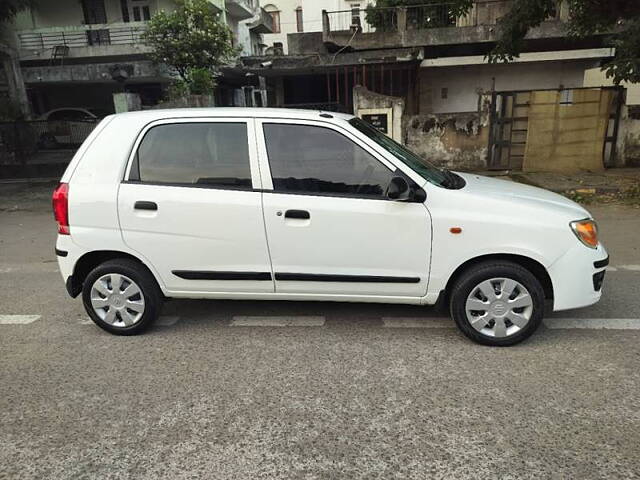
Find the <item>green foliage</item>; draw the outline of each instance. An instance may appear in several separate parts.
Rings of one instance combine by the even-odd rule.
[[[211,94],[215,87],[215,80],[210,70],[206,69],[193,69],[188,72],[188,80],[190,93],[194,95],[202,95]]]
[[[499,20],[500,37],[494,49],[489,56],[489,62],[494,63],[501,61],[505,62],[513,60],[523,49],[525,36],[530,29],[538,26],[547,19],[555,15],[557,5],[555,0],[516,0],[510,11]]]
[[[170,101],[185,97],[189,95],[212,95],[216,84],[213,73],[208,69],[200,69],[194,68],[187,71],[184,78],[173,83],[167,90],[167,97]]]
[[[176,9],[171,12],[160,11],[153,16],[143,37],[144,42],[152,48],[151,58],[157,63],[164,63],[174,68],[183,80],[189,84],[189,73],[195,69],[212,71],[221,64],[228,61],[236,55],[237,51],[232,45],[232,32],[222,21],[219,14],[207,0],[176,0]]]
[[[35,4],[35,0],[0,0],[0,22],[6,21],[11,19],[20,11],[29,8]]]

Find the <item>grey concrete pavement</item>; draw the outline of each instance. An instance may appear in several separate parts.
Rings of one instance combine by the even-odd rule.
[[[53,255],[54,224],[45,194],[12,208],[0,194],[0,315],[38,315],[30,324],[0,324],[0,478],[283,479],[389,478],[502,479],[541,478],[640,478],[640,330],[548,329],[544,327],[526,343],[507,349],[493,349],[469,343],[439,312],[417,306],[311,303],[206,301],[171,301],[166,304],[161,322],[146,335],[128,338],[111,336],[89,323],[79,301],[67,298]],[[639,211],[626,206],[592,207],[613,260],[602,303],[588,309],[555,313],[553,317],[580,319],[640,319]]]

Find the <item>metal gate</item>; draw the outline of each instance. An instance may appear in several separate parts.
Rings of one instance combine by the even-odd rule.
[[[529,130],[529,111],[532,94],[531,90],[524,91],[507,91],[493,92],[491,103],[488,154],[487,163],[489,170],[521,170],[524,162]],[[618,135],[621,109],[624,102],[624,89],[620,87],[602,87],[602,89],[613,91],[614,98],[610,109],[609,120],[604,140],[603,151],[603,163],[605,167],[614,166],[617,154],[616,147]],[[589,88],[577,88],[575,89],[545,89],[536,91],[554,91],[559,93],[559,104],[572,104],[573,91],[578,90],[585,90]]]
[[[518,170],[522,168],[528,128],[528,110],[531,91],[509,91],[507,92],[493,92],[491,105],[489,139],[488,164],[489,170]]]

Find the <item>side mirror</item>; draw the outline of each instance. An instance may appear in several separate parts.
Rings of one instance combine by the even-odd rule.
[[[422,203],[426,200],[426,193],[422,188],[418,187],[414,189],[409,184],[406,179],[400,176],[396,176],[391,179],[387,192],[387,197],[392,200],[398,201]]]
[[[392,200],[403,201],[408,201],[410,194],[410,190],[408,182],[404,178],[399,176],[396,176],[391,179],[387,192],[387,197]]]
[[[412,201],[418,203],[422,203],[426,201],[427,197],[426,191],[422,188],[421,187],[417,187],[412,193]]]

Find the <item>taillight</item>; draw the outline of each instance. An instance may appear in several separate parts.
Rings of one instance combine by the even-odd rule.
[[[68,203],[69,185],[66,183],[60,183],[53,193],[52,200],[54,216],[55,219],[58,224],[58,234],[70,235],[68,208]]]

